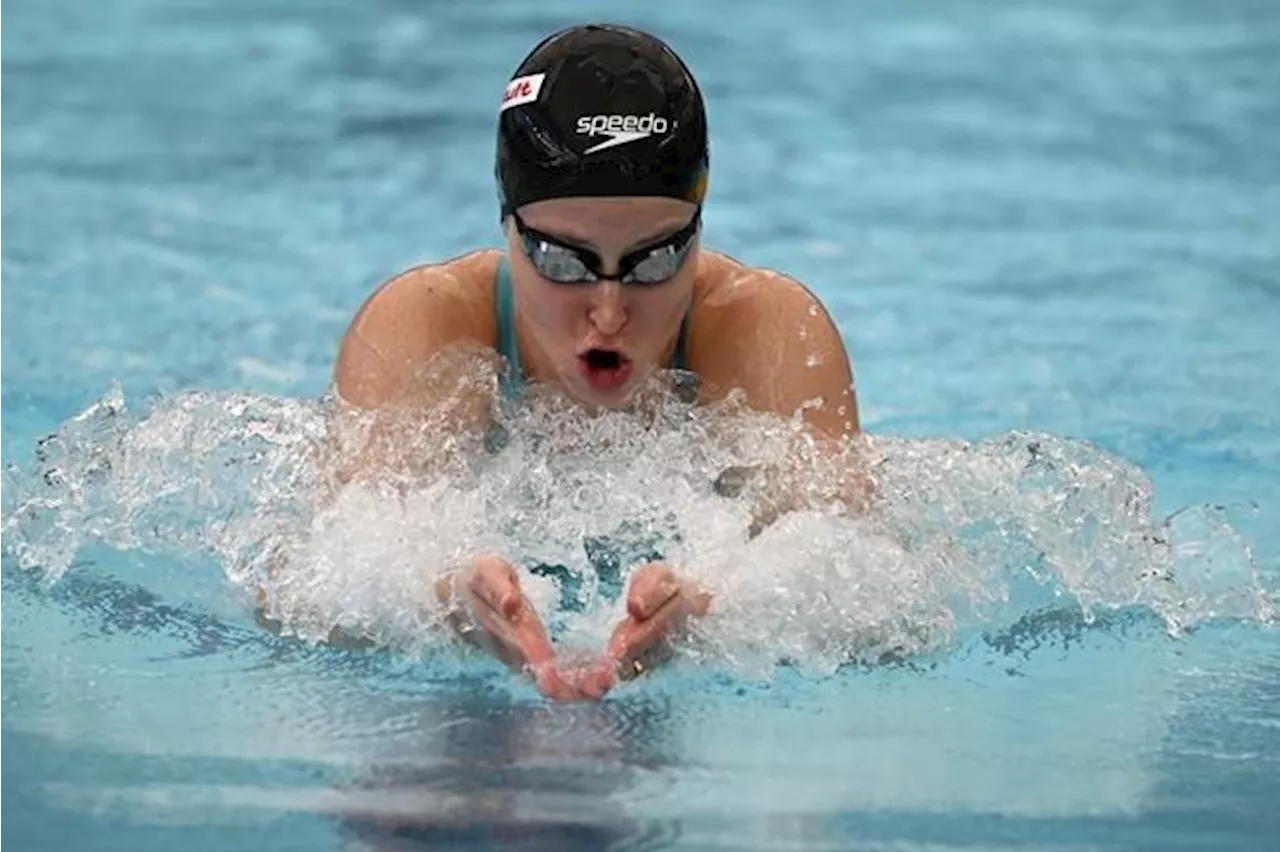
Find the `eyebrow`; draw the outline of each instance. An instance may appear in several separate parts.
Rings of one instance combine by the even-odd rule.
[[[691,220],[668,227],[651,236],[636,242],[625,251],[624,254],[630,253],[657,245],[668,240],[683,230],[691,224]]]
[[[672,237],[688,226],[689,222],[685,222],[663,228],[654,234],[636,241],[622,251],[624,255],[657,245]],[[549,237],[563,244],[590,251],[599,252],[599,247],[593,244],[589,240],[574,234],[562,234],[541,230],[530,226],[531,230],[539,231]]]

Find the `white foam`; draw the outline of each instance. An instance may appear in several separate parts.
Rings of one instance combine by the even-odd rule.
[[[531,597],[570,641],[600,642],[623,607],[607,575],[611,560],[624,570],[657,555],[714,592],[714,605],[684,646],[689,655],[764,676],[782,659],[809,670],[829,671],[847,662],[944,649],[966,631],[1013,621],[1041,609],[1146,607],[1176,630],[1212,617],[1272,619],[1246,546],[1220,516],[1193,506],[1167,523],[1151,516],[1151,483],[1137,467],[1083,442],[1015,432],[978,443],[874,438],[849,451],[873,469],[881,491],[878,507],[866,516],[850,515],[839,501],[838,461],[817,456],[797,481],[808,493],[829,495],[753,534],[753,508],[761,504],[763,477],[743,476],[738,496],[724,496],[714,485],[727,469],[750,470],[778,464],[794,441],[793,426],[746,413],[737,400],[714,408],[695,408],[668,396],[654,396],[643,414],[609,412],[593,416],[550,395],[533,394],[528,409],[505,418],[506,449],[447,467],[406,489],[396,481],[349,486],[320,512],[313,503],[326,477],[319,462],[331,440],[329,402],[249,395],[189,393],[160,400],[140,418],[129,415],[118,387],[43,443],[33,466],[6,471],[4,545],[25,566],[60,577],[79,549],[95,542],[166,552],[181,560],[212,553],[249,601],[263,588],[269,613],[287,632],[318,641],[337,629],[405,649],[453,641],[442,627],[432,587],[439,571],[479,552],[499,552],[518,562]],[[558,582],[529,570],[541,563],[580,581],[573,607],[561,609]],[[426,421],[418,433],[425,453],[442,436]]]

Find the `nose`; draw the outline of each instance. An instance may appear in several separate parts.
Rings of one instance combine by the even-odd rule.
[[[627,323],[627,313],[623,288],[619,282],[607,280],[594,284],[589,312],[589,318],[592,324],[602,335],[607,337],[618,333]]]

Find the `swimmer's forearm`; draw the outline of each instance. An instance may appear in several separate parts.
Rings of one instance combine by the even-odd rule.
[[[669,659],[674,651],[671,642],[674,634],[683,630],[691,617],[707,615],[712,602],[712,592],[695,582],[679,577],[670,566],[662,563],[649,563],[636,570],[631,579],[627,594],[627,616],[615,628],[608,642],[606,654],[613,664],[618,680],[629,680],[644,674]]]
[[[484,649],[484,645],[477,635],[475,615],[469,611],[471,606],[461,599],[457,592],[457,579],[466,566],[459,565],[446,569],[437,579],[434,586],[436,601],[444,613],[445,620],[458,637],[472,645]]]
[[[434,585],[435,594],[437,601],[441,606],[446,607],[450,606],[453,600],[453,582],[456,577],[459,567],[455,566],[444,571],[437,579]]]
[[[547,632],[533,606],[522,590],[515,570],[505,559],[494,554],[482,554],[442,573],[434,585],[437,601],[444,608],[446,620],[461,639],[486,651],[514,670],[529,670],[548,663],[555,657]]]
[[[760,478],[764,483],[756,488],[751,513],[750,537],[754,538],[786,515],[794,512],[810,510],[836,510],[845,517],[860,518],[868,514],[879,496],[878,486],[873,477],[861,471],[840,480],[839,487],[811,488],[776,468],[765,469],[757,468],[748,469],[734,468],[735,477]],[[727,495],[717,482],[717,491],[728,496],[736,496],[737,490]]]
[[[833,439],[812,435],[806,440],[798,439],[784,457],[751,465],[730,466],[721,471],[714,481],[713,488],[721,496],[733,498],[743,496],[765,506],[771,506],[780,513],[805,508],[817,504],[843,504],[851,514],[859,514],[869,509],[878,496],[878,487],[872,472],[874,465],[868,446],[859,438]]]

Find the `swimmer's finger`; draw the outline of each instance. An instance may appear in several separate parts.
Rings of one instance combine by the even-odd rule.
[[[680,587],[674,583],[664,583],[639,592],[629,597],[628,604],[628,614],[638,620],[648,620],[665,607],[671,604],[680,593]]]
[[[640,673],[641,669],[636,662],[644,657],[647,650],[661,640],[661,631],[654,628],[651,623],[629,620],[620,624],[612,636],[606,653],[613,662],[618,679],[629,679]]]
[[[550,660],[539,664],[527,666],[527,671],[538,691],[546,697],[556,699],[562,699],[567,695],[568,687],[559,676]]]
[[[489,606],[509,619],[516,615],[522,603],[522,595],[514,569],[505,564],[486,563],[479,566],[472,578],[471,589],[474,594]]]
[[[477,618],[487,638],[487,644],[495,655],[512,667],[522,667],[542,666],[553,660],[554,650],[537,614],[528,608],[522,608],[514,618],[508,619],[498,611],[480,603],[475,607]]]
[[[553,700],[562,701],[571,701],[578,700],[584,697],[578,688],[563,676],[556,666],[553,660],[547,660],[540,663],[527,667],[537,689],[543,696]]]
[[[577,673],[576,684],[578,690],[585,699],[598,700],[613,688],[617,680],[612,661],[606,658],[598,661],[588,668]]]
[[[668,566],[656,563],[652,563],[641,568],[636,572],[628,591],[627,603],[628,615],[641,621],[650,618],[680,592],[680,588],[673,571]]]
[[[610,639],[607,649],[608,656],[619,664],[624,666],[629,664],[663,639],[665,635],[670,629],[677,614],[677,598],[673,597],[668,602],[651,614],[649,618],[641,620],[633,618],[628,618],[618,625]]]

